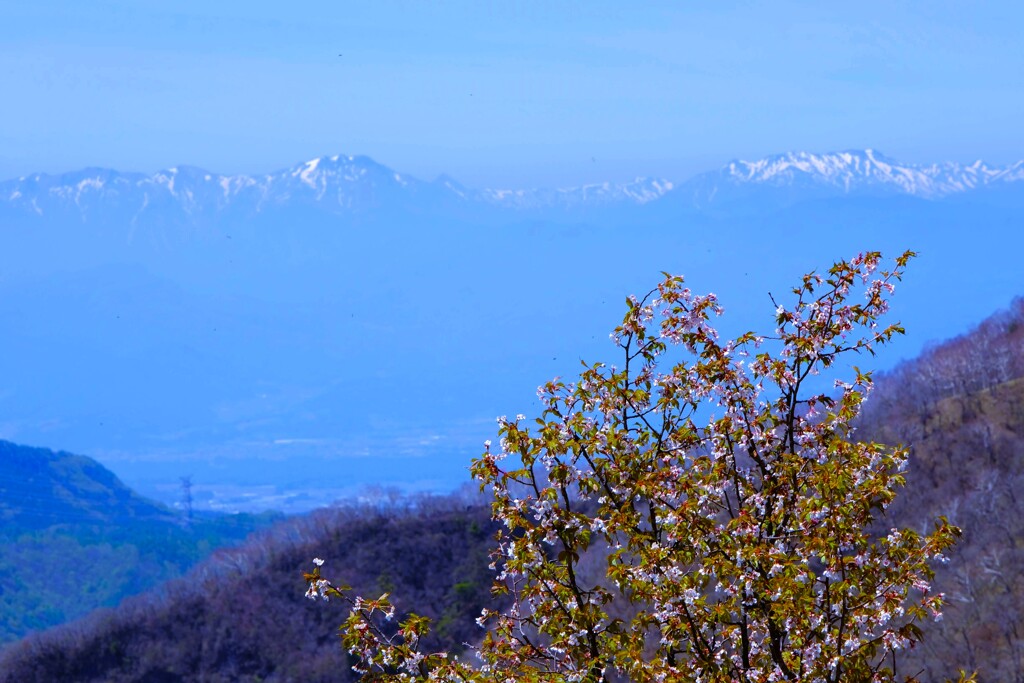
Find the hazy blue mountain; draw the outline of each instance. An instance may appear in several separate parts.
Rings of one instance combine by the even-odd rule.
[[[169,522],[178,518],[170,510],[140,496],[126,486],[110,471],[91,458],[46,449],[21,446],[0,440],[0,515],[6,535],[46,527],[58,523],[96,523],[119,524],[143,520]]]
[[[936,200],[953,196],[1004,188],[1024,180],[1024,161],[1005,167],[991,167],[979,160],[969,165],[948,162],[924,166],[902,163],[869,149],[822,154],[795,152],[777,155],[755,161],[733,161],[720,170],[700,175],[681,185],[675,192],[700,209],[735,209],[737,204],[754,202],[763,206],[779,206],[823,198],[905,196]]]
[[[1024,270],[1019,266],[1024,189],[1022,165],[900,164],[871,150],[818,155],[796,153],[734,164],[679,184],[653,179],[566,189],[509,191],[467,188],[449,177],[423,182],[361,157],[322,157],[264,176],[226,176],[184,166],[151,175],[92,169],[56,176],[36,175],[0,183],[0,318],[6,322],[0,346],[0,436],[91,454],[147,495],[174,500],[180,475],[193,474],[198,503],[218,509],[308,509],[377,482],[413,489],[448,489],[466,480],[466,463],[494,433],[494,416],[535,410],[535,388],[554,375],[575,375],[580,359],[617,361],[608,339],[627,294],[649,291],[665,271],[685,274],[694,290],[716,291],[726,308],[725,331],[773,327],[770,292],[781,297],[801,273],[867,249],[921,251],[893,305],[910,335],[876,362],[883,368],[917,353],[929,340],[953,336],[1024,291]]]
[[[19,213],[39,216],[78,217],[84,222],[121,223],[132,233],[147,224],[204,223],[212,220],[249,219],[281,209],[317,208],[351,220],[377,214],[458,212],[461,208],[477,219],[489,209],[522,211],[579,210],[650,204],[666,198],[695,209],[726,208],[741,202],[760,201],[773,206],[829,197],[906,195],[933,200],[1010,186],[1024,180],[1024,161],[1005,167],[992,167],[981,161],[966,165],[950,162],[927,165],[903,164],[871,149],[819,154],[792,152],[754,161],[734,161],[717,171],[702,174],[680,185],[661,179],[640,178],[628,183],[600,183],[568,188],[470,190],[446,175],[430,183],[399,173],[363,156],[320,157],[264,176],[223,175],[184,165],[149,175],[92,168],[60,175],[37,174],[0,183],[0,201],[10,217]]]

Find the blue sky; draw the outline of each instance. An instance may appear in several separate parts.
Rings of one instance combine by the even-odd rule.
[[[384,164],[429,179],[444,171],[473,186],[563,185],[652,174],[680,180],[735,158],[751,158],[792,149],[819,151],[871,146],[906,162],[984,159],[1001,165],[1024,157],[1024,52],[1018,43],[1024,4],[1016,2],[801,3],[789,2],[482,2],[478,1],[246,2],[119,0],[82,1],[5,2],[0,35],[0,177],[101,166],[147,171],[188,163],[221,172],[265,172],[325,153],[367,154]]]

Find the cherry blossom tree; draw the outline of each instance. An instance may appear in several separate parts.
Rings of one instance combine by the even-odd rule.
[[[341,629],[343,644],[359,661],[355,668],[371,680],[501,681],[887,681],[914,677],[899,669],[899,654],[919,640],[921,620],[941,618],[942,595],[931,590],[932,568],[960,532],[941,517],[927,535],[906,528],[879,532],[879,523],[904,480],[906,449],[855,441],[851,424],[872,387],[870,374],[840,360],[870,354],[904,330],[897,324],[881,325],[891,295],[913,253],[903,253],[887,269],[874,251],[834,264],[827,272],[804,275],[785,304],[777,304],[773,334],[748,333],[722,342],[711,322],[724,311],[713,294],[695,296],[678,276],[668,276],[644,298],[629,297],[625,317],[611,336],[621,355],[621,365],[587,364],[576,382],[552,381],[538,389],[543,411],[535,420],[499,418],[499,447],[489,445],[472,466],[473,477],[493,496],[493,517],[505,523],[494,554],[495,593],[507,595],[509,608],[483,611],[479,621],[486,631],[474,662],[419,647],[428,620],[413,614],[396,623],[389,595],[368,601],[327,580],[318,563],[306,577],[310,597],[342,598],[352,609]]]

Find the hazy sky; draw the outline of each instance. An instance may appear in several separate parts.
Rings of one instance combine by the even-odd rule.
[[[736,158],[750,158],[793,149],[816,151],[871,147],[908,162],[985,159],[1000,164],[1024,158],[1024,50],[1020,39],[1024,2],[732,2],[404,1],[378,0],[314,2],[183,0],[6,1],[0,16],[0,177],[101,166],[146,172],[186,163],[221,172],[264,172],[328,153],[366,154],[385,164],[428,180],[445,171],[468,185],[512,186],[566,184],[655,174],[678,180]]]

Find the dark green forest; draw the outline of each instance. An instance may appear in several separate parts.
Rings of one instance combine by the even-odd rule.
[[[255,530],[273,524],[281,515],[227,515],[197,514],[191,518],[139,496],[99,463],[87,457],[0,441],[0,645],[82,616],[97,608],[115,606],[123,599],[180,576],[216,549],[239,543]]]
[[[473,623],[482,606],[491,604],[488,554],[495,527],[479,498],[451,496],[338,507],[283,521],[236,548],[217,551],[183,578],[67,625],[25,638],[0,652],[0,681],[348,681],[355,677],[334,633],[347,612],[341,603],[306,600],[302,576],[314,557],[324,557],[331,576],[369,597],[390,591],[400,611],[414,610],[431,618],[434,625],[431,646],[461,649],[479,641],[483,632]],[[899,664],[902,672],[941,682],[961,668],[978,671],[980,681],[1024,681],[1024,461],[1024,300],[1019,300],[969,333],[929,349],[920,357],[880,376],[858,423],[857,439],[907,444],[912,451],[906,486],[879,526],[880,533],[896,525],[920,528],[936,515],[945,514],[965,532],[946,563],[937,567],[935,586],[949,597],[943,620],[926,624],[924,641]]]

